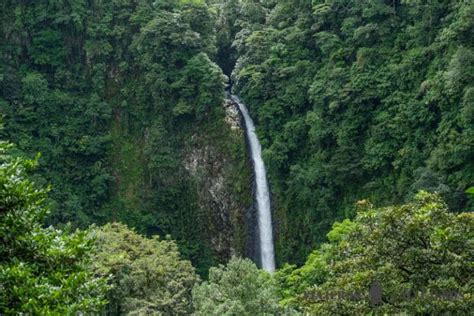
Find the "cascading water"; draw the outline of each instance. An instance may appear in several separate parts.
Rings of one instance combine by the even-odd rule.
[[[246,129],[246,133],[250,146],[251,154],[253,161],[256,183],[256,195],[258,214],[258,225],[260,244],[260,251],[262,268],[269,272],[273,272],[275,268],[273,237],[269,189],[266,176],[266,171],[262,156],[261,146],[255,131],[255,127],[246,107],[236,95],[230,95],[231,99],[237,104],[244,118]]]

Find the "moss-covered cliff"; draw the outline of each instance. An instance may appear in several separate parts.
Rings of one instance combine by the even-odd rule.
[[[215,13],[202,1],[117,1],[65,2],[37,1],[33,3],[7,2],[1,6],[0,53],[0,109],[5,118],[4,136],[18,144],[19,150],[31,155],[43,152],[36,182],[52,184],[52,210],[48,223],[59,224],[70,222],[80,227],[111,221],[122,221],[144,233],[171,234],[181,247],[181,252],[193,261],[203,275],[210,265],[226,260],[233,253],[245,253],[247,245],[246,213],[251,204],[251,177],[246,155],[244,134],[227,123],[235,119],[227,115],[224,99],[225,76],[213,60],[216,51],[215,38]]]

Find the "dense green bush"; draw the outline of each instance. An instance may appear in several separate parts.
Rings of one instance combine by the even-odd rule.
[[[248,259],[242,259],[234,257],[228,262],[226,266],[222,265],[210,269],[209,274],[209,280],[195,286],[193,290],[193,303],[196,315],[254,315],[275,314],[279,312],[278,298],[276,288],[270,276],[267,272],[258,269],[254,263]]]
[[[12,157],[10,152],[12,145],[2,141],[0,145],[0,314],[7,315],[29,314],[33,315],[68,314],[98,312],[105,303],[106,278],[95,277],[90,268],[90,256],[94,243],[87,231],[58,230],[52,227],[44,228],[42,222],[48,210],[45,204],[46,190],[37,188],[26,176],[26,171],[35,166],[38,161]]]
[[[323,245],[313,252],[304,266],[296,269],[288,266],[277,273],[276,278],[284,297],[283,304],[297,307],[313,314],[359,314],[376,313],[441,314],[445,313],[468,314],[474,307],[474,284],[470,276],[474,273],[472,265],[474,247],[473,242],[474,217],[472,213],[464,213],[456,214],[448,211],[446,204],[436,195],[422,191],[414,197],[414,201],[404,205],[381,208],[375,208],[366,200],[359,202],[359,210],[354,220],[335,224],[328,235],[329,243]],[[377,286],[378,292],[370,292]]]
[[[160,240],[156,235],[152,240],[142,236],[122,224],[112,223],[93,230],[93,235],[97,241],[93,256],[93,269],[97,275],[110,276],[111,289],[107,293],[108,304],[106,308],[107,314],[114,315],[126,314],[131,315],[158,314],[168,315],[173,314],[185,315],[191,313],[191,289],[199,279],[190,262],[181,259],[175,242],[171,240]]]

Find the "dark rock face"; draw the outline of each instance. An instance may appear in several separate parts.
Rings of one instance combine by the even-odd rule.
[[[196,187],[199,207],[204,213],[208,225],[207,238],[215,257],[220,261],[226,261],[234,255],[249,257],[253,259],[258,258],[258,243],[253,242],[256,238],[256,221],[255,208],[253,204],[252,179],[251,167],[246,150],[245,134],[242,129],[240,114],[233,103],[227,100],[224,104],[225,112],[223,138],[219,140],[208,139],[205,135],[193,135],[187,144],[184,156],[184,166],[196,183]],[[238,146],[237,151],[231,151],[229,145]]]

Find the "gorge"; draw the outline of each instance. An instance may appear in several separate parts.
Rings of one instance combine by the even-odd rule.
[[[0,248],[0,315],[300,315],[471,314],[474,309],[473,257],[474,207],[474,1],[356,0],[62,0],[4,1],[0,6]],[[375,306],[366,298],[375,280],[382,286],[382,303]]]

